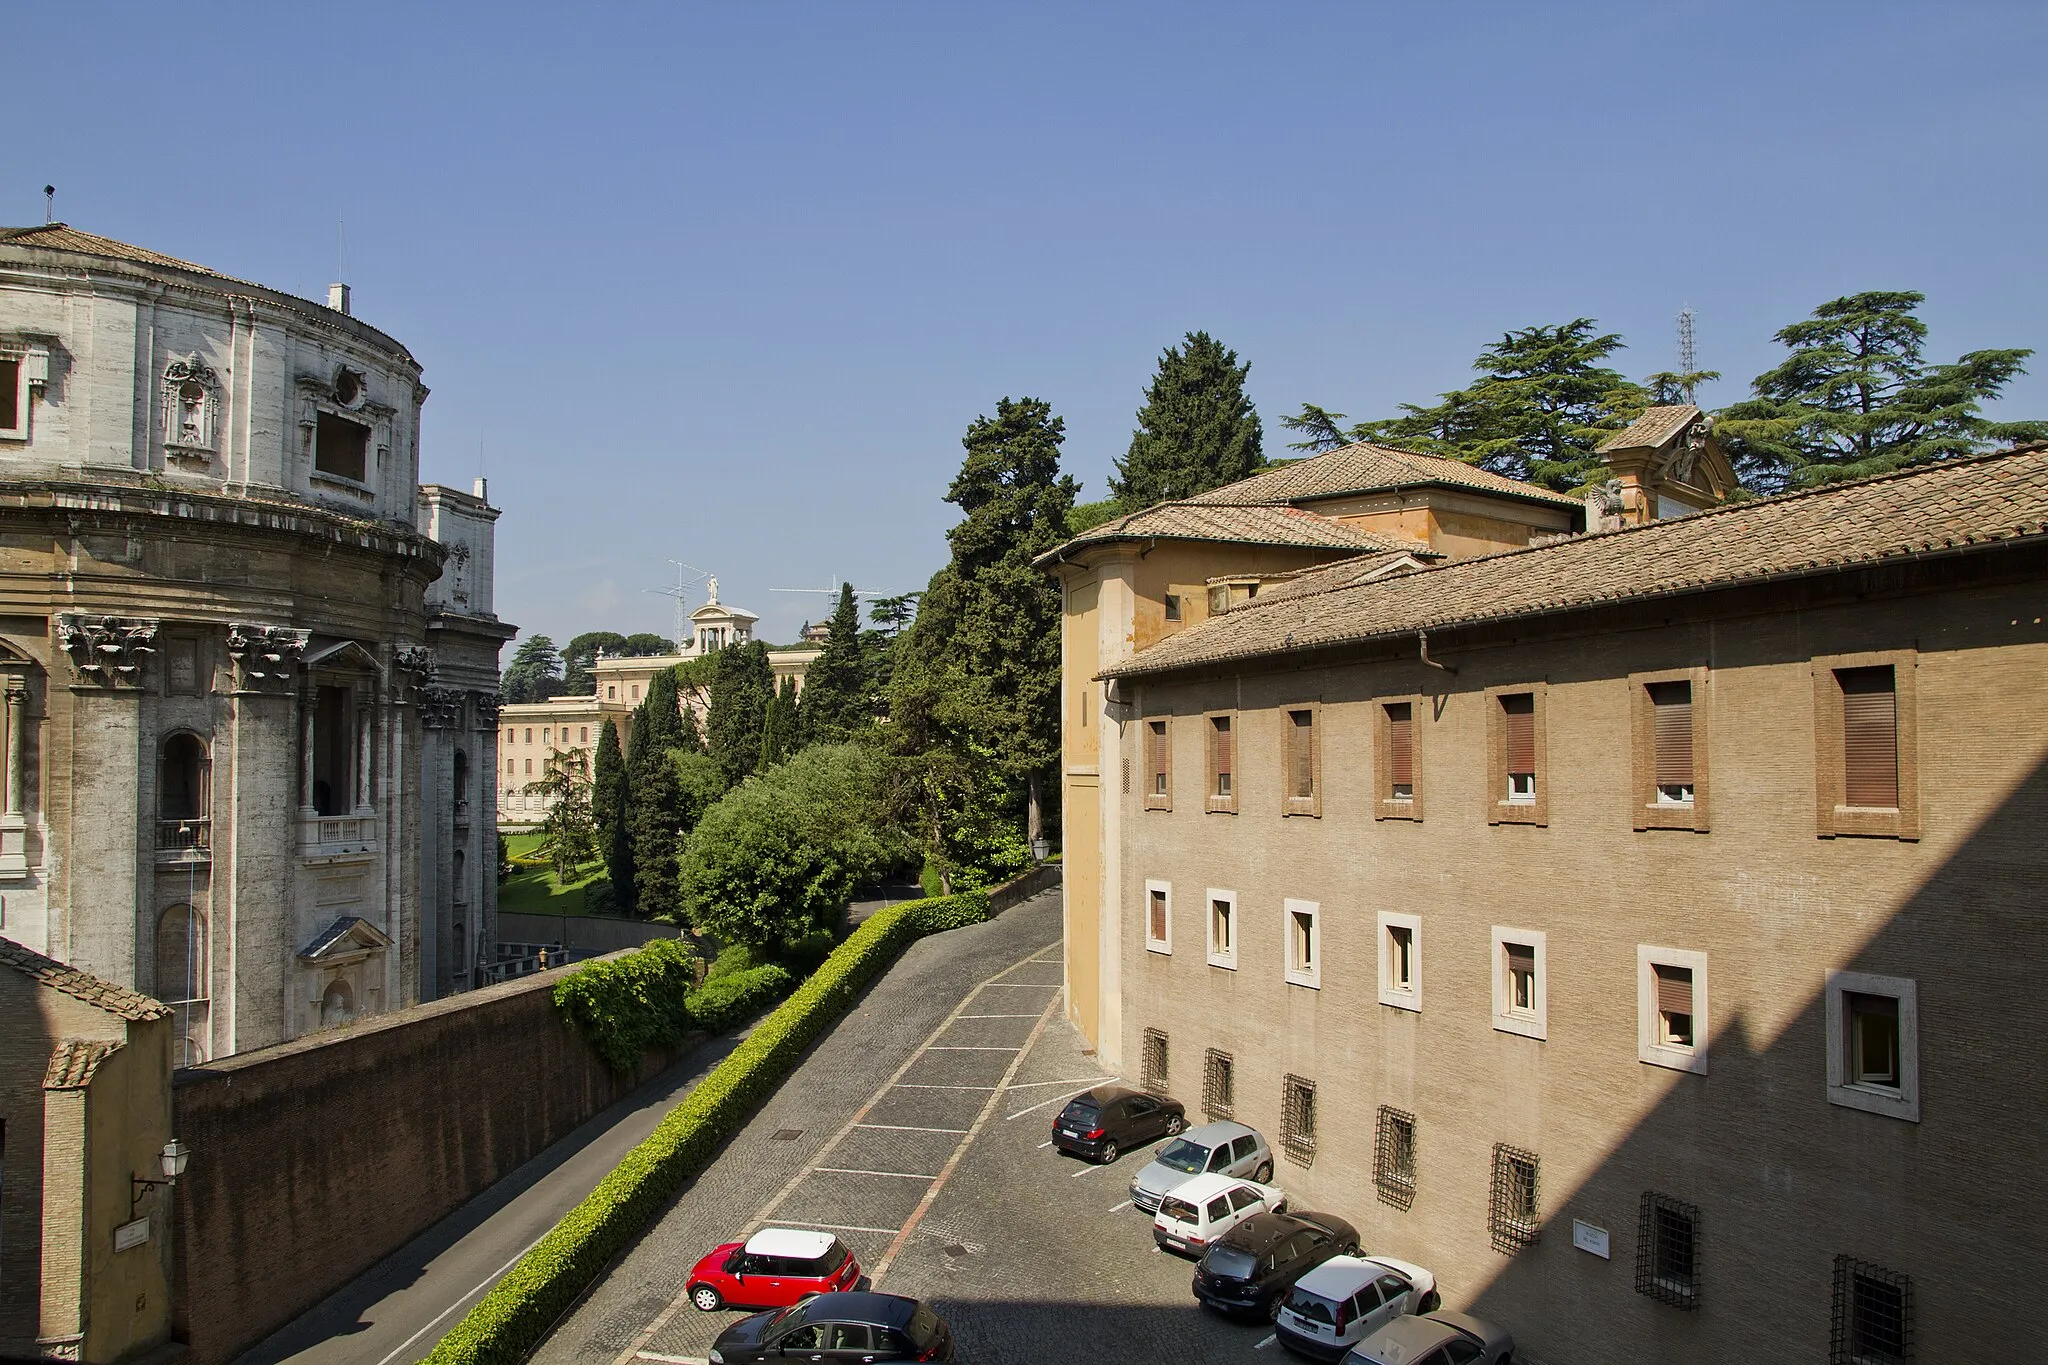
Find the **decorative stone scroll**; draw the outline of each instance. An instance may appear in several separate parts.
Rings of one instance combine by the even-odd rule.
[[[435,669],[432,651],[425,646],[402,645],[394,647],[392,658],[393,700],[401,704],[419,700],[423,691],[433,680]]]
[[[131,687],[141,684],[148,656],[155,652],[160,622],[152,619],[61,613],[51,617],[53,637],[70,658],[83,684],[107,687]]]
[[[228,652],[236,668],[236,686],[242,690],[287,690],[295,668],[301,660],[310,636],[310,631],[257,623],[237,622],[230,625],[227,641]]]
[[[502,700],[498,692],[476,691],[471,693],[471,703],[480,726],[496,727]]]
[[[429,728],[455,728],[461,725],[465,693],[458,689],[431,686],[423,689],[420,696],[420,714],[424,725]]]

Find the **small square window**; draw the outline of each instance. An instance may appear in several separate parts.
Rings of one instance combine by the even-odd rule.
[[[1913,1358],[1913,1299],[1909,1277],[1842,1254],[1835,1259],[1829,1365],[1902,1365]]]
[[[1237,966],[1238,898],[1236,891],[1209,888],[1207,892],[1208,911],[1207,942],[1207,960],[1210,965],[1234,970]]]
[[[1153,1094],[1165,1094],[1168,1088],[1168,1037],[1165,1032],[1154,1028],[1147,1028],[1143,1035],[1140,1087]]]
[[[1547,935],[1540,931],[1494,926],[1491,932],[1493,959],[1493,1027],[1497,1030],[1540,1040],[1547,1038]]]
[[[1281,1146],[1288,1157],[1299,1165],[1312,1164],[1316,1143],[1317,1100],[1315,1082],[1292,1074],[1283,1077],[1283,1096]]]
[[[1166,594],[1164,598],[1164,619],[1168,622],[1180,622],[1182,618],[1182,612],[1181,597],[1177,594]]]
[[[1234,1061],[1231,1054],[1211,1048],[1205,1052],[1202,1107],[1205,1115],[1211,1119],[1225,1119],[1232,1116],[1234,1091]]]
[[[615,684],[608,684],[606,688],[606,699],[612,702],[616,700],[617,689]]]
[[[1374,1165],[1375,1188],[1380,1201],[1404,1210],[1412,1205],[1416,1188],[1416,1119],[1412,1113],[1382,1105],[1378,1110]]]
[[[1635,1274],[1635,1291],[1684,1310],[1698,1309],[1700,1288],[1699,1233],[1699,1210],[1693,1205],[1653,1192],[1643,1193],[1639,1213]]]
[[[1287,898],[1283,906],[1283,926],[1286,934],[1285,955],[1285,978],[1289,983],[1320,989],[1320,960],[1319,903]]]
[[[1828,1099],[1834,1104],[1915,1122],[1919,1120],[1917,1048],[1917,986],[1911,979],[1852,972],[1830,972],[1827,979],[1825,1008],[1828,1033]]]
[[[1391,912],[1381,912],[1377,915],[1379,936],[1379,1000],[1381,1004],[1412,1011],[1421,1010],[1420,921],[1418,916]]]
[[[1503,1144],[1496,1144],[1493,1150],[1492,1175],[1489,1198],[1489,1232],[1494,1249],[1511,1255],[1540,1240],[1539,1161],[1536,1154]]]
[[[1149,951],[1165,954],[1171,954],[1172,907],[1170,882],[1149,879],[1146,883],[1146,946]]]
[[[1707,954],[1691,951],[1638,945],[1638,1003],[1639,1061],[1705,1075],[1709,1040]]]

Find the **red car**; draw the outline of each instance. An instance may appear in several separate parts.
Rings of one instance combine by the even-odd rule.
[[[828,1232],[773,1227],[758,1231],[744,1243],[722,1244],[699,1261],[689,1276],[688,1291],[692,1303],[702,1311],[716,1311],[727,1306],[763,1309],[787,1307],[810,1295],[853,1290],[862,1278],[861,1269],[849,1250]]]

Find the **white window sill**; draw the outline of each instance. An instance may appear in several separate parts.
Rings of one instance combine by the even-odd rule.
[[[1685,1048],[1661,1044],[1651,1044],[1639,1049],[1639,1061],[1645,1064],[1702,1075],[1708,1073],[1707,1056],[1705,1050],[1699,1047]]]
[[[1920,1119],[1917,1097],[1909,1099],[1903,1091],[1894,1088],[1860,1084],[1829,1086],[1828,1099],[1832,1104],[1878,1115],[1917,1123]]]
[[[1146,946],[1146,951],[1165,956],[1171,956],[1171,949],[1169,944],[1148,939]]]
[[[1290,984],[1316,990],[1320,990],[1319,971],[1306,971],[1290,968],[1285,971],[1285,980]]]
[[[1207,957],[1207,965],[1227,970],[1235,971],[1238,967],[1235,952],[1224,954],[1211,953]]]
[[[374,500],[375,493],[372,487],[344,476],[323,471],[316,470],[311,473],[310,478],[313,483],[347,492],[367,500]]]
[[[1381,1005],[1410,1012],[1421,1013],[1419,993],[1412,990],[1384,989],[1379,992],[1378,1000]]]
[[[1493,1030],[1542,1041],[1547,1040],[1547,1022],[1534,1016],[1510,1014],[1495,1016],[1492,1021]]]

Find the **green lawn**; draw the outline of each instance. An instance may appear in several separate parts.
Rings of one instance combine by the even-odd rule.
[[[565,884],[556,880],[550,868],[517,867],[499,883],[499,908],[501,912],[568,915],[590,914],[586,901],[589,889],[609,882],[602,861],[595,861],[578,867],[571,881]],[[537,833],[506,834],[507,849],[511,855],[538,855],[541,840]]]

